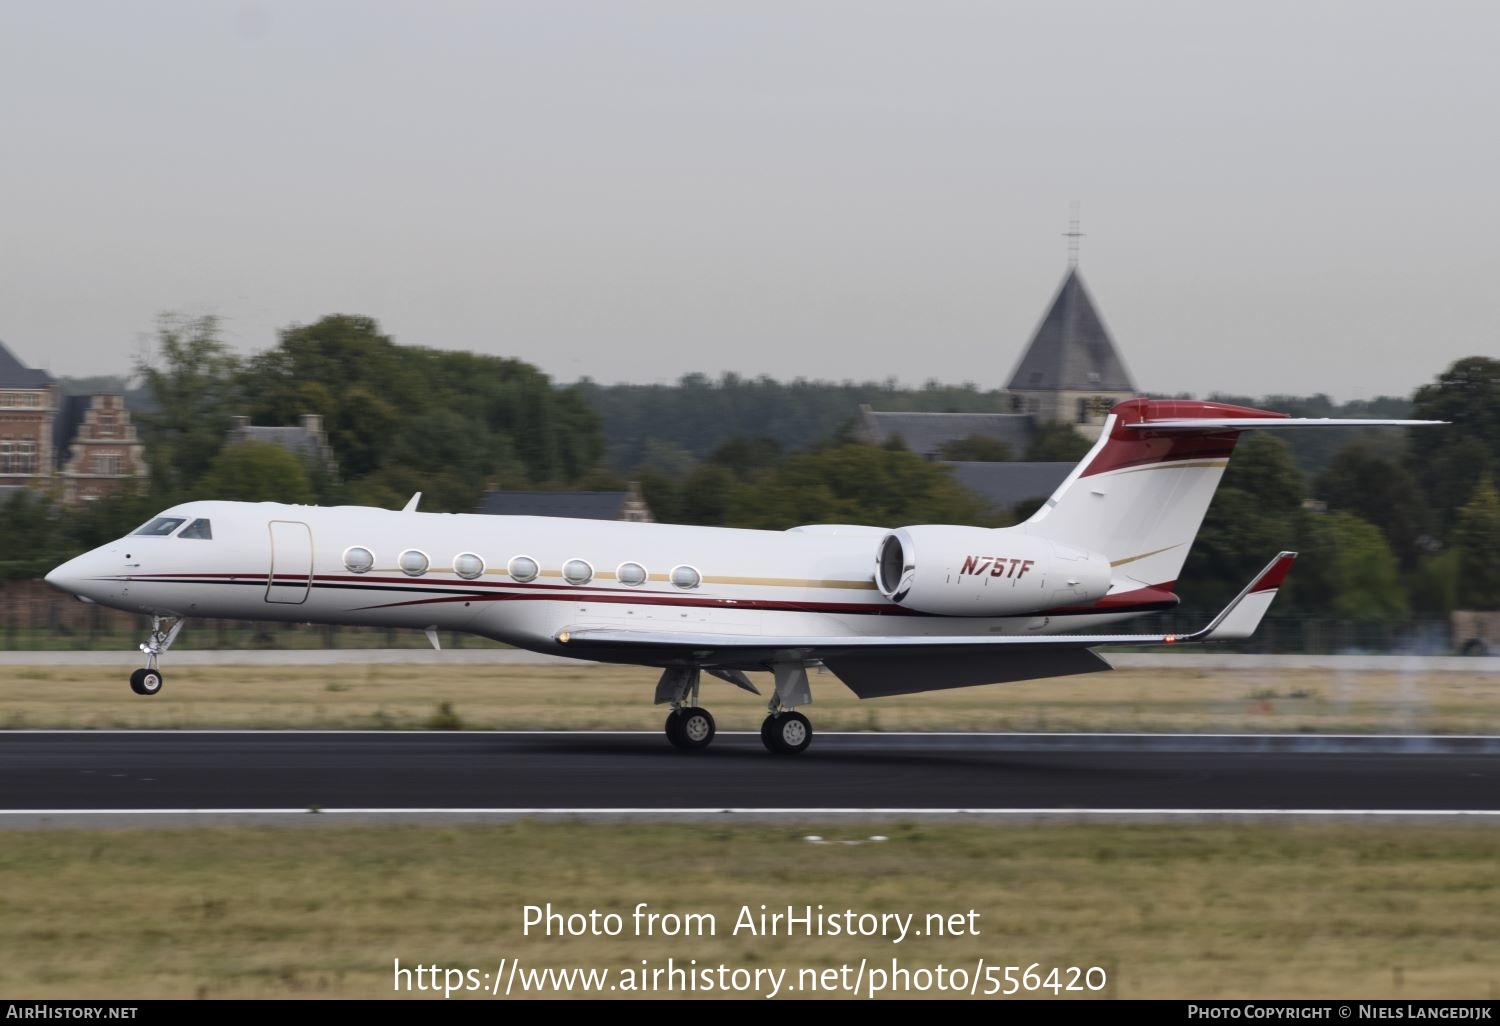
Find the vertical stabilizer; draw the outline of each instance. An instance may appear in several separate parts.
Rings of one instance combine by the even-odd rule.
[[[1040,510],[1020,528],[1027,533],[1106,556],[1112,566],[1116,590],[1145,586],[1170,589],[1176,582],[1242,429],[1223,427],[1223,420],[1284,419],[1282,414],[1202,401],[1134,399],[1114,406],[1097,443]],[[1152,430],[1150,422],[1171,421],[1171,429]],[[1203,420],[1201,431],[1185,422]]]

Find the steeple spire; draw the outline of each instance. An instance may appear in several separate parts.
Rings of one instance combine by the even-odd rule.
[[[1079,240],[1085,235],[1080,230],[1080,203],[1077,199],[1070,202],[1069,230],[1063,234],[1068,240],[1068,268],[1073,269],[1077,268],[1079,257]]]

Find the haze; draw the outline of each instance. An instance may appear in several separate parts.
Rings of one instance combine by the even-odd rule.
[[[1482,3],[641,2],[11,2],[0,9],[0,337],[25,361],[67,375],[124,372],[160,310],[220,314],[229,340],[246,354],[274,345],[276,329],[338,311],[372,315],[400,342],[518,356],[562,380],[669,381],[688,371],[1003,385],[1065,270],[1069,201],[1082,201],[1082,271],[1139,387],[1152,391],[1327,392],[1342,400],[1409,391],[1464,354],[1497,355],[1500,139],[1500,6]]]

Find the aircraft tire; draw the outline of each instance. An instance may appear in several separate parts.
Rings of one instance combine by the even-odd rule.
[[[681,720],[678,712],[674,710],[669,713],[665,722],[665,732],[667,739],[672,746],[679,749],[686,747],[681,731]]]
[[[133,692],[143,696],[152,696],[160,692],[163,684],[162,676],[158,670],[146,668],[140,668],[132,672],[130,679],[130,685]]]
[[[767,717],[762,727],[762,740],[768,750],[778,754],[799,754],[807,749],[811,741],[813,732],[810,722],[805,716],[796,712],[785,712]]]
[[[713,717],[706,709],[699,707],[687,707],[677,714],[678,724],[677,731],[681,741],[680,747],[686,750],[702,750],[711,744],[716,734],[716,724]]]

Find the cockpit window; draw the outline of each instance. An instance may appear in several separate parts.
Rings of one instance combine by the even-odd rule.
[[[211,522],[203,517],[195,520],[182,530],[178,537],[184,538],[212,540]]]
[[[133,532],[133,535],[146,536],[166,536],[171,534],[185,522],[186,518],[178,517],[158,516]]]

